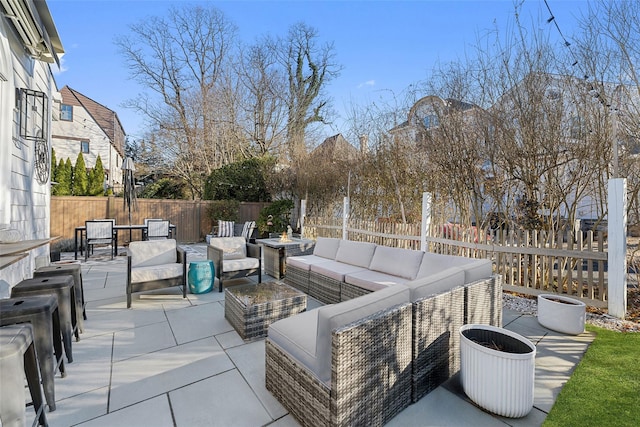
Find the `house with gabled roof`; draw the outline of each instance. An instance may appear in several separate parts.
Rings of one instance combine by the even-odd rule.
[[[98,156],[100,156],[105,172],[105,186],[118,191],[122,184],[122,176],[121,167],[124,157],[125,140],[126,134],[116,112],[68,86],[64,86],[60,91],[61,101],[54,106],[52,130],[52,145],[58,160],[70,158],[74,164],[80,152],[84,156],[85,166],[89,169],[94,167]]]

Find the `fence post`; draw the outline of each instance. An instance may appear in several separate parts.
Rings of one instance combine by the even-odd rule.
[[[627,265],[626,252],[627,206],[626,179],[620,178],[608,180],[608,298],[608,308],[609,314],[618,318],[624,319],[626,315],[627,295]]]
[[[431,211],[432,197],[431,193],[423,192],[422,205],[421,231],[420,250],[426,252],[427,250],[426,238],[430,231],[431,215]]]
[[[344,240],[348,240],[347,225],[348,225],[349,215],[349,197],[344,197],[343,206],[343,220],[342,235],[342,239]]]

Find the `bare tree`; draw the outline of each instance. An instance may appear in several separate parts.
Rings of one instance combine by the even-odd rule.
[[[128,105],[144,115],[155,130],[157,143],[162,144],[173,167],[173,173],[183,178],[191,188],[194,197],[201,197],[203,180],[215,167],[219,167],[236,147],[227,147],[219,141],[229,137],[229,122],[221,112],[234,110],[219,104],[219,100],[229,100],[223,96],[231,90],[223,85],[229,81],[224,79],[235,42],[235,28],[220,11],[214,8],[186,7],[172,8],[166,18],[152,17],[131,26],[131,35],[119,38],[116,42],[134,78],[151,92],[130,100]]]
[[[291,160],[295,163],[296,159],[302,158],[306,154],[305,132],[312,123],[326,123],[328,118],[324,115],[331,101],[322,95],[323,89],[330,80],[338,76],[341,68],[335,61],[335,50],[332,43],[320,44],[319,37],[317,30],[303,23],[299,23],[292,26],[289,30],[288,35],[273,42],[272,46],[280,63],[286,70],[288,86],[285,97],[287,109],[287,121],[286,128],[289,147],[288,154]]]

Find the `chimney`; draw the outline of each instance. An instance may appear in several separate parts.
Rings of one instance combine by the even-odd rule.
[[[368,153],[368,135],[364,134],[359,136],[360,148],[362,156],[363,155],[367,155]]]

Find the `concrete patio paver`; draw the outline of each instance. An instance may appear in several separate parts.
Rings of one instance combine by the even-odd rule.
[[[266,389],[264,383],[264,340],[244,342],[224,317],[224,293],[188,294],[185,300],[178,288],[134,295],[132,309],[126,309],[124,257],[105,261],[94,255],[87,263],[82,262],[87,312],[86,331],[75,345],[76,361],[68,366],[66,378],[56,377],[57,411],[46,414],[52,426],[190,426],[255,426],[291,427],[299,424]],[[503,326],[531,339],[537,346],[534,410],[522,419],[509,419],[489,414],[472,403],[464,394],[457,376],[403,411],[390,422],[388,426],[539,426],[593,338],[589,332],[576,337],[559,334],[541,327],[534,316],[503,310]],[[206,245],[184,245],[189,261],[206,259]],[[255,282],[257,277],[226,282],[230,285]],[[322,304],[308,297],[308,310]]]

